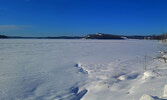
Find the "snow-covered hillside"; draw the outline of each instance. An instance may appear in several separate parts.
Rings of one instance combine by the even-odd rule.
[[[167,50],[165,44],[159,43],[158,41],[138,40],[69,40],[25,39],[1,39],[0,42],[0,100],[81,100],[140,100],[165,100],[167,93],[163,90],[167,82],[167,65],[163,60],[156,58],[160,55],[159,51],[163,51]]]

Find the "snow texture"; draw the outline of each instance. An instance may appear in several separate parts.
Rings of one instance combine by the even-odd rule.
[[[155,100],[152,96],[145,94],[138,100]]]
[[[0,100],[166,100],[167,94],[166,84],[167,74],[167,63],[164,62],[163,59],[156,59],[159,54],[164,57],[166,53],[164,53],[167,48],[165,43],[159,43],[158,41],[138,40],[71,40],[33,39],[0,39]]]

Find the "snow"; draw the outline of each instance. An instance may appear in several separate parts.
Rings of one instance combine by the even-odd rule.
[[[167,97],[167,85],[165,85],[164,88],[164,95],[162,96]]]
[[[156,77],[156,73],[150,70],[147,71],[146,72],[145,70],[144,75],[142,79],[152,78]]]
[[[149,95],[145,94],[138,100],[156,100],[154,98]]]
[[[67,40],[59,39],[61,40],[47,39],[0,39],[0,100],[81,100],[149,100],[167,100],[166,92],[167,66],[163,59],[156,59],[159,54],[164,57],[166,53],[164,53],[167,48],[165,43],[161,43],[157,41],[147,40],[78,40]]]

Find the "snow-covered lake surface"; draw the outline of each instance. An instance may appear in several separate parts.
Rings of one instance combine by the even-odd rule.
[[[167,64],[163,60],[159,59],[154,59],[159,55],[159,51],[167,50],[165,44],[161,43],[157,41],[141,40],[68,40],[26,39],[1,39],[0,42],[0,100],[81,100],[139,100],[142,95],[141,100],[165,100],[165,93],[163,93],[163,89],[167,82]],[[152,98],[150,99],[142,99],[144,98]]]

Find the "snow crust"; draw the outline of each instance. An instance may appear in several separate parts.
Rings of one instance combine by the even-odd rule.
[[[161,56],[165,57],[164,53],[159,53],[159,51],[163,51],[167,50],[166,45],[158,42],[159,41],[137,40],[50,40],[44,39],[40,40],[36,39],[0,39],[0,100],[166,100],[166,86],[167,72],[167,65],[163,59],[155,59],[160,54],[164,54]]]
[[[167,85],[165,85],[164,88],[164,95],[162,96],[167,97]]]
[[[147,70],[149,71],[145,71],[143,77],[143,79],[154,78],[157,76],[156,73],[151,70]]]
[[[156,100],[154,98],[149,95],[145,94],[138,100]]]

